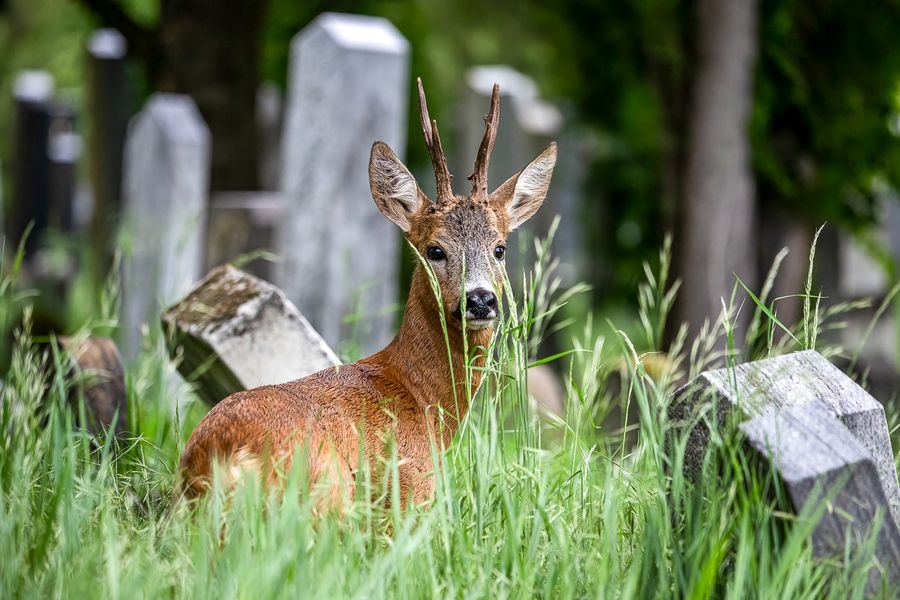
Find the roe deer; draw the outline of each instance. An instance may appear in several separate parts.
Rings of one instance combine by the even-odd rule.
[[[276,478],[276,464],[288,470],[295,447],[302,447],[309,462],[309,482],[326,485],[328,503],[352,497],[358,460],[362,456],[374,467],[383,456],[387,437],[392,437],[399,459],[398,482],[403,501],[426,502],[434,495],[432,444],[448,446],[468,409],[465,368],[468,357],[476,366],[482,364],[493,333],[503,281],[506,235],[537,212],[546,195],[556,160],[556,144],[550,144],[538,157],[494,191],[488,194],[488,165],[499,122],[499,85],[494,85],[484,136],[477,154],[470,193],[464,197],[454,194],[436,123],[429,118],[421,79],[417,80],[422,128],[436,176],[437,198],[432,202],[421,190],[410,172],[386,144],[376,141],[371,150],[369,173],[372,196],[381,213],[401,228],[409,242],[434,271],[444,306],[439,306],[426,269],[419,263],[414,272],[403,321],[395,338],[387,347],[368,358],[279,385],[271,385],[233,394],[213,408],[192,433],[181,458],[182,492],[191,498],[208,489],[214,461],[220,463],[226,479],[236,478],[247,470],[261,471],[266,481]],[[482,376],[476,368],[471,375],[471,389],[476,390]],[[439,312],[446,314],[446,339]],[[465,348],[473,349],[466,358]]]

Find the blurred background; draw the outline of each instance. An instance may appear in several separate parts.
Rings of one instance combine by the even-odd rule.
[[[602,319],[636,313],[636,293],[670,233],[674,275],[683,281],[666,336],[673,338],[680,322],[695,332],[722,310],[722,297],[749,301],[741,283],[758,295],[774,262],[779,272],[767,301],[781,322],[800,321],[813,239],[820,226],[810,293],[856,307],[831,334],[850,345],[868,339],[860,360],[885,401],[896,387],[898,329],[892,302],[900,252],[900,1],[676,0],[449,1],[141,0],[0,0],[0,190],[7,257],[28,231],[24,267],[29,287],[42,291],[34,313],[35,332],[70,332],[107,310],[101,290],[110,272],[122,278],[120,337],[126,359],[138,351],[146,325],[211,267],[230,260],[282,287],[330,344],[348,359],[379,347],[391,336],[414,260],[367,195],[366,165],[372,141],[383,138],[403,157],[427,192],[435,187],[418,120],[415,76],[424,80],[432,117],[438,120],[458,192],[465,192],[494,80],[503,90],[501,127],[490,175],[496,186],[556,139],[561,157],[547,203],[528,230],[512,241],[511,277],[518,286],[522,267],[534,258],[532,236],[545,236],[559,214],[553,245],[561,284],[590,283],[593,289],[566,307],[577,327],[588,313]],[[4,336],[20,317],[4,314]],[[749,309],[735,315],[739,328]]]

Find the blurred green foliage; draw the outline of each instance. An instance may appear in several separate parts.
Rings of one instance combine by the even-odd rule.
[[[755,163],[761,198],[818,221],[827,220],[854,226],[873,220],[873,183],[879,180],[900,188],[900,142],[897,130],[888,127],[900,108],[896,92],[900,77],[900,2],[895,0],[852,3],[828,0],[813,4],[789,0],[762,0],[761,39],[752,130]]]
[[[579,0],[500,2],[363,0],[339,3],[338,9],[388,17],[412,41],[412,73],[427,78],[431,113],[445,120],[468,64],[507,63],[536,78],[545,97],[575,105],[576,125],[591,131],[595,150],[582,221],[592,254],[604,257],[595,263],[590,278],[615,296],[628,297],[642,276],[642,263],[652,258],[667,231],[676,227],[681,193],[680,177],[693,57],[693,0],[638,0],[627,2]],[[760,209],[801,218],[814,227],[825,221],[855,229],[875,219],[875,182],[900,187],[900,43],[900,2],[868,0],[860,4],[829,0],[812,4],[790,0],[761,0],[759,7],[759,47],[750,130]],[[265,76],[283,83],[290,37],[329,2],[303,5],[287,0],[272,0],[265,49]],[[416,115],[411,110],[409,155],[411,164],[428,164],[427,154],[419,141]]]

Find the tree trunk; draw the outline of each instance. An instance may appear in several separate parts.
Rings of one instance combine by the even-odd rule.
[[[144,64],[150,89],[192,95],[211,132],[213,140],[211,190],[250,190],[258,188],[257,160],[256,97],[260,77],[261,45],[260,41],[268,0],[161,0],[159,23],[154,26],[144,26],[133,19],[118,0],[80,0],[105,26],[117,29],[128,41],[129,53]]]
[[[752,102],[752,79],[757,47],[757,0],[698,0],[696,7],[696,33],[697,55],[688,114],[682,213],[682,231],[679,246],[678,264],[683,282],[676,314],[680,322],[687,322],[695,334],[705,319],[715,320],[722,308],[721,297],[728,298],[735,283],[735,273],[751,288],[756,282],[754,221],[755,187],[750,161],[750,147],[747,128]],[[752,312],[744,309],[743,316]]]
[[[158,83],[159,89],[192,95],[211,131],[213,140],[211,183],[212,190],[245,190],[258,188],[257,163],[257,135],[255,113],[256,97],[260,75],[260,39],[267,0],[166,0],[162,3],[159,28],[159,45],[162,60]]]

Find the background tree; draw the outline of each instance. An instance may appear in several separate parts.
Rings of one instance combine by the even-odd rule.
[[[757,44],[757,4],[755,0],[698,0],[695,6],[697,51],[693,73],[690,106],[685,125],[687,145],[684,169],[678,265],[683,284],[675,315],[677,323],[688,323],[696,334],[706,319],[713,320],[722,309],[722,297],[727,298],[735,283],[735,273],[752,288],[756,286],[755,184],[751,167],[748,123],[753,101],[752,83]]]
[[[256,96],[260,79],[261,36],[268,0],[159,0],[155,22],[144,24],[131,15],[125,5],[115,0],[78,0],[106,26],[118,29],[126,38],[133,56],[144,66],[149,89],[189,94],[193,97],[210,129],[213,141],[211,183],[213,189],[253,189],[257,188],[257,137],[255,116]]]
[[[840,227],[858,230],[875,221],[877,183],[900,188],[900,127],[897,116],[900,109],[900,46],[894,42],[900,20],[900,2],[869,0],[857,5],[830,0],[813,5],[792,0],[758,0],[758,57],[753,73],[752,103],[748,128],[757,207],[753,220],[765,234],[781,222],[805,233],[795,247],[807,247],[813,229],[827,221],[832,231]],[[641,0],[619,3],[566,0],[553,6],[528,12],[555,41],[543,62],[559,69],[536,70],[545,86],[576,101],[578,118],[596,133],[598,149],[589,190],[588,238],[597,257],[592,280],[610,298],[628,297],[642,276],[641,263],[652,259],[666,231],[675,231],[677,244],[690,234],[680,228],[685,208],[690,90],[695,89],[701,63],[696,0]],[[758,272],[765,271],[785,238],[775,238],[769,247],[757,247]],[[786,293],[796,293],[805,274],[806,256],[797,256],[803,266],[784,282]],[[820,271],[825,278],[835,265],[831,262]]]

